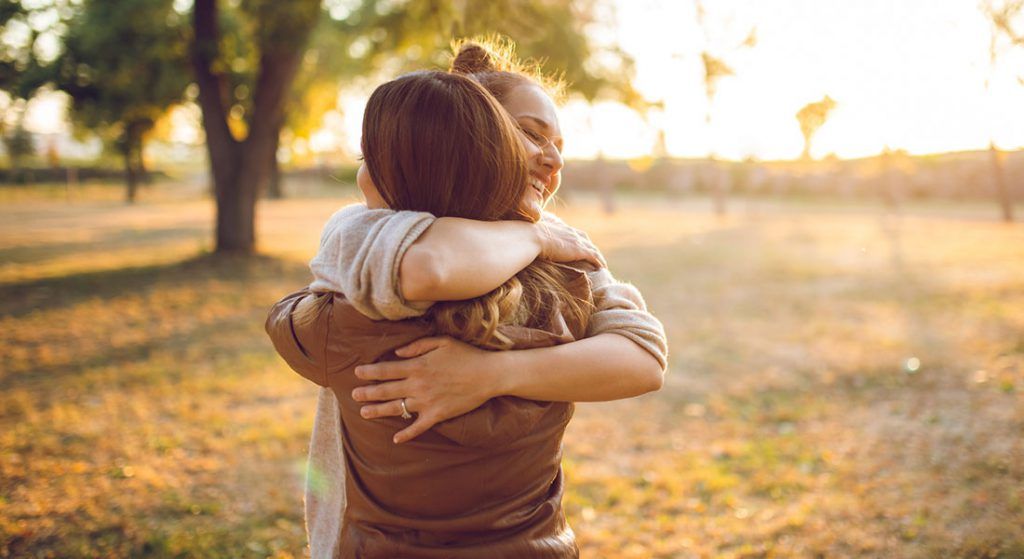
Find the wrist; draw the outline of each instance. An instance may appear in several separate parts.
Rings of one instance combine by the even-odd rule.
[[[544,247],[544,233],[543,226],[538,223],[524,222],[513,222],[515,226],[521,228],[530,248],[532,255],[536,258],[542,255]]]
[[[488,377],[486,382],[488,399],[500,396],[514,395],[514,380],[518,375],[508,373],[512,371],[516,371],[515,367],[520,366],[521,361],[518,357],[521,351],[513,350],[504,351],[487,351],[486,356],[486,363],[484,369]]]

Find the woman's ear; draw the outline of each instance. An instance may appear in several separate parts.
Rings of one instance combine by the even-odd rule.
[[[366,201],[366,206],[371,209],[383,209],[388,207],[369,174],[365,162],[360,165],[356,177],[356,182]]]

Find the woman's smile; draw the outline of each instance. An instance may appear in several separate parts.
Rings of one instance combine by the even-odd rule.
[[[547,188],[546,184],[539,179],[535,177],[531,177],[529,184],[538,194],[542,199],[545,197]]]

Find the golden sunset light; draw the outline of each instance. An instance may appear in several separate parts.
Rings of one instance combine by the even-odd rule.
[[[1006,52],[993,68],[989,62],[990,25],[972,0],[847,1],[843,0],[762,1],[750,0],[719,0],[705,3],[710,25],[729,31],[733,38],[756,26],[757,46],[732,56],[735,75],[723,79],[712,108],[711,124],[706,126],[703,115],[707,104],[701,85],[700,51],[705,48],[729,51],[732,45],[706,45],[691,3],[666,0],[622,1],[615,4],[617,25],[610,33],[637,61],[636,87],[651,101],[664,101],[664,111],[646,119],[603,105],[590,109],[575,101],[565,108],[565,125],[571,138],[588,138],[567,144],[568,157],[592,158],[599,150],[612,157],[631,157],[649,153],[657,127],[664,127],[668,152],[675,156],[702,157],[710,150],[726,158],[792,159],[800,155],[802,142],[794,116],[802,106],[827,94],[838,101],[837,109],[817,137],[812,155],[818,158],[830,153],[846,158],[876,155],[886,147],[921,154],[986,148],[991,137],[1003,150],[1024,148],[1024,86],[1018,80],[1024,73],[1024,53]]]
[[[672,0],[615,1],[613,25],[600,29],[599,38],[617,43],[637,61],[635,86],[649,102],[663,104],[642,114],[613,101],[589,103],[573,98],[561,110],[567,158],[594,159],[599,153],[612,159],[649,156],[663,128],[668,156],[702,157],[710,153],[729,159],[792,159],[801,155],[802,139],[794,115],[804,105],[828,95],[837,100],[837,108],[816,137],[811,156],[819,158],[831,153],[845,159],[877,155],[887,147],[917,154],[986,149],[991,138],[1002,150],[1024,148],[1024,52],[1007,51],[992,65],[989,60],[990,24],[972,0],[841,1],[821,0],[770,2],[751,0],[718,0],[706,3],[707,24],[730,41],[705,41],[692,3]],[[711,107],[711,123],[704,121],[708,103],[703,90],[700,51],[724,52],[736,75],[723,78]],[[347,149],[358,152],[359,118],[347,119]],[[749,28],[756,28],[757,45],[747,50],[733,49]],[[348,98],[346,114],[360,115],[363,98]]]
[[[0,558],[517,559],[1024,558],[1024,0],[0,0]]]

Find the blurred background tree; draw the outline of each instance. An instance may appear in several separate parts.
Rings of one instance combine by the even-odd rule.
[[[990,93],[992,74],[999,61],[1008,50],[1024,46],[1024,0],[983,0],[979,6],[991,25],[989,37],[989,51],[990,72],[985,81],[985,90]],[[991,169],[991,174],[1004,222],[1014,221],[1012,196],[1007,182],[1002,153],[999,149],[994,138],[990,138],[989,146]],[[1024,85],[1024,77],[1018,76],[1018,81]]]
[[[802,157],[805,161],[811,161],[811,156],[810,151],[813,138],[816,133],[825,123],[833,110],[835,109],[836,103],[830,96],[826,95],[819,101],[809,103],[800,109],[795,115],[800,127],[804,142]]]
[[[602,98],[613,98],[635,108],[643,108],[647,103],[633,87],[631,78],[635,75],[634,60],[616,45],[598,43],[589,32],[605,23],[601,18],[602,5],[593,0],[499,0],[488,2],[472,2],[465,0],[423,0],[398,3],[383,9],[381,2],[365,1],[349,17],[361,23],[351,47],[353,56],[372,67],[381,67],[390,61],[397,72],[433,66],[446,67],[449,61],[450,43],[453,38],[492,35],[507,37],[515,43],[518,54],[537,63],[542,73],[563,77],[571,91],[590,101]]]
[[[186,19],[175,11],[171,0],[124,0],[114,3],[102,0],[88,0],[77,6],[63,38],[63,51],[51,66],[51,73],[42,75],[71,97],[70,114],[75,126],[95,132],[119,153],[124,163],[127,203],[135,202],[139,182],[145,179],[146,170],[143,158],[144,141],[156,121],[172,106],[181,101],[189,79],[184,39]]]
[[[217,208],[215,234],[217,252],[251,252],[255,250],[255,210],[257,194],[266,188],[275,158],[286,102],[310,35],[320,15],[320,0],[305,0],[288,3],[256,0],[240,3],[237,13],[243,33],[235,35],[222,33],[221,20],[231,20],[215,0],[196,0],[193,7],[193,39],[191,45],[191,58],[196,81]],[[251,85],[233,83],[239,74],[251,76]],[[253,48],[249,57],[238,56],[238,52],[249,45]],[[251,97],[249,113],[239,101],[246,101]]]
[[[19,169],[22,165],[23,160],[35,152],[35,146],[31,135],[25,128],[23,122],[19,121],[11,130],[5,132],[3,136],[3,142],[9,159],[11,163],[12,168]]]
[[[6,41],[0,57],[0,89],[9,95],[2,123],[17,122],[28,98],[48,86],[70,95],[70,116],[77,129],[92,132],[117,149],[124,162],[127,200],[132,201],[146,172],[143,156],[145,140],[157,121],[178,103],[196,101],[201,111],[216,207],[216,251],[255,251],[255,212],[258,195],[282,196],[277,158],[282,137],[294,145],[306,141],[322,127],[325,114],[339,110],[338,95],[360,77],[385,78],[407,70],[447,66],[451,40],[464,36],[501,35],[516,43],[520,56],[535,59],[542,72],[563,76],[570,92],[591,101],[603,98],[616,99],[638,109],[647,103],[633,87],[634,61],[614,44],[593,40],[593,28],[602,24],[600,0],[500,0],[488,3],[459,0],[413,0],[398,3],[373,0],[216,1],[126,0],[120,2],[53,0],[26,2],[7,0],[0,4],[0,23]]]
[[[697,23],[703,34],[704,45],[700,53],[703,71],[702,80],[704,86],[706,101],[705,122],[710,130],[712,119],[712,111],[719,84],[722,79],[734,75],[735,71],[725,58],[738,51],[754,48],[757,44],[756,27],[751,27],[737,44],[720,47],[714,44],[713,36],[732,36],[732,25],[725,25],[726,29],[716,29],[709,18],[703,2],[699,0],[695,0],[694,4]],[[715,214],[725,215],[728,184],[724,173],[719,172],[715,164],[716,154],[713,146],[708,153],[710,189],[712,193]]]
[[[3,140],[13,167],[19,167],[24,158],[34,153],[34,146],[30,135],[24,126],[26,102],[35,92],[39,84],[45,81],[45,59],[41,59],[41,44],[63,30],[60,24],[59,9],[68,10],[62,3],[38,3],[28,7],[17,1],[5,0],[0,2],[0,34],[3,38],[3,46],[0,50],[0,90],[6,94],[0,115],[0,136]]]
[[[446,66],[450,42],[456,37],[498,32],[515,41],[524,57],[537,57],[543,71],[563,74],[571,90],[591,100],[606,96],[639,106],[644,102],[630,84],[634,62],[615,46],[595,44],[585,32],[586,24],[596,22],[592,0],[504,0],[488,3],[424,0],[399,3],[364,1],[357,4],[311,1],[286,3],[253,1],[222,5],[213,0],[197,0],[193,8],[194,33],[192,55],[217,201],[217,251],[254,251],[256,198],[274,183],[281,130],[287,126],[292,137],[308,135],[319,123],[325,113],[337,107],[328,92],[341,90],[354,75],[393,74],[415,68]]]

